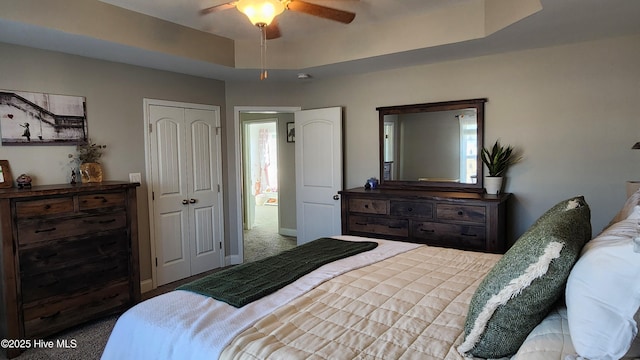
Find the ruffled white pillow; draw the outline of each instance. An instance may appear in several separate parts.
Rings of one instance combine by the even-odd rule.
[[[568,279],[566,290],[566,296],[568,323],[573,344],[578,354],[583,357],[594,360],[599,359],[618,359],[625,356],[638,332],[637,324],[634,317],[640,308],[640,253],[634,252],[633,238],[639,235],[640,206],[634,206],[632,213],[628,214],[628,218],[612,225],[599,235],[585,245],[580,258],[572,270]]]

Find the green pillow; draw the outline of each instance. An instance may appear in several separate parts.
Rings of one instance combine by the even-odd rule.
[[[542,215],[518,240],[504,255],[482,281],[473,296],[471,302],[465,325],[465,339],[457,350],[464,356],[473,356],[485,358],[499,358],[515,354],[528,335],[547,314],[564,292],[565,284],[571,269],[577,260],[584,244],[591,238],[590,209],[584,198],[580,196],[560,202]]]

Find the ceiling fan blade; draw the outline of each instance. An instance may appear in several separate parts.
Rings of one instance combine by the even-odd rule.
[[[206,8],[199,11],[200,15],[206,15],[210,13],[221,11],[233,8],[235,7],[237,2],[233,1],[235,2],[231,2]]]
[[[266,39],[269,40],[275,39],[281,37],[281,33],[278,25],[277,18],[274,18],[270,24],[265,28],[266,34]]]
[[[314,4],[299,0],[292,0],[287,4],[287,9],[290,10],[300,12],[319,17],[348,24],[352,22],[356,14],[351,12],[336,9]]]

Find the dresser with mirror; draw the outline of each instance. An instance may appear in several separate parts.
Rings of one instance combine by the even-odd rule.
[[[504,253],[508,248],[506,237],[507,204],[511,194],[488,195],[484,193],[483,180],[483,167],[480,157],[480,152],[484,145],[484,106],[486,99],[464,100],[382,107],[377,108],[379,119],[380,176],[377,187],[370,189],[364,187],[342,191],[342,233],[346,234],[399,240],[469,250],[497,253]]]

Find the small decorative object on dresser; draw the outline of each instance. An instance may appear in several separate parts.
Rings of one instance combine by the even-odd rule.
[[[76,155],[69,154],[69,158],[73,159],[72,161],[78,164],[82,183],[86,183],[103,182],[103,171],[102,166],[99,161],[103,154],[106,147],[106,145],[99,145],[88,139],[87,143],[78,144],[76,147]]]
[[[26,189],[0,189],[0,227],[2,283],[0,287],[0,296],[4,301],[0,310],[0,337],[6,339],[36,339],[43,338],[84,322],[128,309],[140,300],[140,289],[137,230],[136,183],[105,182],[79,185],[41,185]],[[8,349],[9,358],[18,356],[20,349]]]
[[[10,168],[9,165],[8,160],[0,160],[0,188],[9,188],[13,186],[13,181]]]
[[[23,189],[24,188],[28,189],[31,188],[32,180],[32,179],[29,175],[25,174],[21,174],[16,180],[19,189]]]
[[[497,139],[490,151],[486,148],[482,148],[481,153],[482,162],[486,165],[489,173],[485,178],[485,189],[487,194],[496,195],[500,193],[502,189],[504,175],[510,166],[521,160],[521,157],[515,153],[513,146],[502,146]]]

